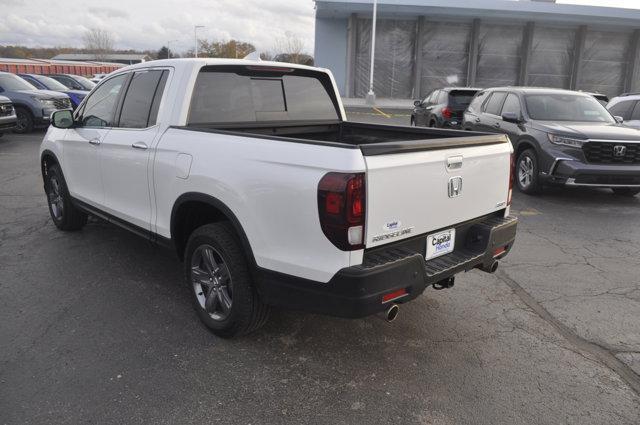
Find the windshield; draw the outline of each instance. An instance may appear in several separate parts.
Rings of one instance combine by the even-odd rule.
[[[67,87],[52,78],[40,75],[36,75],[38,76],[31,76],[45,86],[48,90],[61,91],[67,91],[68,89]]]
[[[97,85],[85,77],[79,76],[73,76],[72,78],[81,85],[84,89],[89,90],[93,89],[93,88]]]
[[[0,74],[0,86],[3,90],[7,91],[28,90],[37,90],[37,88],[32,85],[21,78],[15,75],[11,74]]]
[[[615,121],[609,112],[594,98],[588,95],[566,94],[538,94],[525,96],[525,101],[530,118],[543,121],[563,121],[615,123]]]

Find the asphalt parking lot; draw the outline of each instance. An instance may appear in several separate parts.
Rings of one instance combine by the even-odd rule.
[[[640,416],[640,198],[616,198],[607,190],[551,190],[536,198],[515,194],[513,212],[521,218],[516,246],[495,276],[475,271],[459,276],[453,290],[428,292],[401,308],[398,320],[391,325],[376,317],[359,320],[345,320],[289,311],[275,311],[265,329],[232,341],[217,339],[202,326],[193,311],[176,256],[114,226],[92,219],[81,233],[59,233],[49,219],[40,177],[37,151],[42,132],[26,136],[6,135],[0,139],[0,424],[155,423],[300,424],[639,424]],[[352,119],[406,124],[408,117],[362,112],[352,115]]]

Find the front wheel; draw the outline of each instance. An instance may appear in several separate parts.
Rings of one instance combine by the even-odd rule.
[[[22,107],[16,107],[15,110],[17,118],[16,126],[13,132],[20,134],[30,133],[34,127],[34,120],[32,114],[26,109]]]
[[[617,196],[628,197],[633,197],[640,193],[640,188],[612,188],[613,193]]]
[[[520,154],[516,163],[516,182],[519,190],[524,193],[532,195],[541,193],[541,185],[539,175],[539,170],[537,158],[535,151],[532,149],[527,149]]]
[[[87,214],[77,209],[73,204],[67,187],[59,165],[55,164],[48,168],[45,177],[45,187],[50,215],[54,223],[60,230],[67,231],[73,231],[80,230],[87,222],[88,217]]]
[[[195,309],[202,322],[215,334],[221,337],[229,338],[251,332],[261,327],[267,320],[269,309],[261,300],[252,279],[248,263],[241,245],[232,226],[225,222],[204,225],[193,232],[188,241],[185,253],[185,273],[188,286],[192,294]]]

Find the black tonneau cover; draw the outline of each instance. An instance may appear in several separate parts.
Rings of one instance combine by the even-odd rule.
[[[384,125],[346,121],[332,122],[287,122],[232,124],[217,124],[213,126],[194,125],[174,127],[192,131],[198,131],[283,141],[353,149],[360,149],[364,156],[383,155],[486,145],[506,143],[510,140],[506,135],[455,130]]]

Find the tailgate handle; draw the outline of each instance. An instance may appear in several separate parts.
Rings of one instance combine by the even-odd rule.
[[[447,158],[447,165],[446,163],[447,170],[457,170],[461,168],[462,168],[463,158],[462,156],[453,156],[455,157],[451,157]]]

